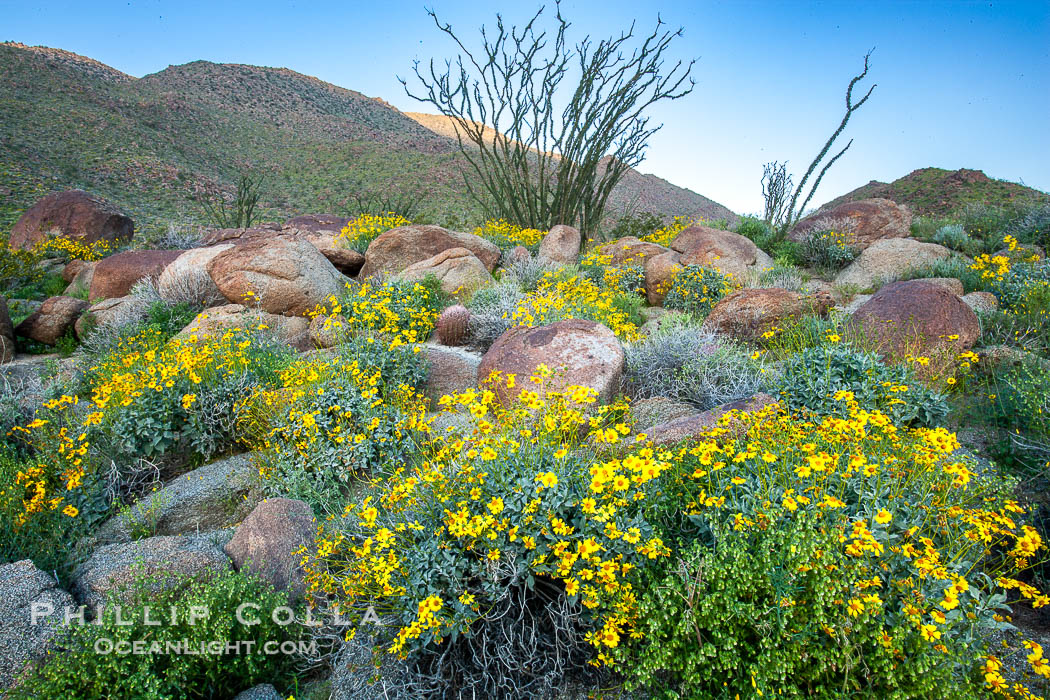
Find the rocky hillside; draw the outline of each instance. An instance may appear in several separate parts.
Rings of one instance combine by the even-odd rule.
[[[907,204],[915,214],[924,215],[947,216],[969,203],[978,203],[996,206],[1033,201],[1050,201],[1050,195],[1023,185],[989,178],[980,170],[961,169],[953,171],[936,168],[922,168],[892,182],[887,183],[874,180],[825,204],[821,209],[830,209],[846,202],[875,198],[889,199],[899,204]]]
[[[163,230],[172,222],[193,222],[201,217],[197,194],[208,187],[231,189],[240,172],[250,170],[264,177],[262,205],[265,217],[275,219],[306,211],[352,213],[357,197],[391,196],[418,200],[428,217],[453,225],[476,224],[481,216],[463,188],[455,143],[383,102],[287,69],[196,61],[137,79],[88,58],[56,49],[2,42],[0,52],[0,172],[0,230],[7,230],[27,207],[48,191],[77,187],[96,193],[124,208],[145,230]],[[732,212],[703,197],[650,176],[633,173],[614,196],[611,209],[616,214],[630,207],[664,213],[733,218]]]

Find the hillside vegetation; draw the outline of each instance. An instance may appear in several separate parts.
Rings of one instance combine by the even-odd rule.
[[[999,207],[1017,204],[1050,202],[1050,195],[1020,184],[988,178],[981,170],[962,169],[954,171],[931,167],[918,169],[890,183],[879,182],[874,180],[825,204],[821,209],[830,209],[842,203],[872,198],[885,198],[900,204],[907,204],[917,215],[950,216],[967,205],[978,204]]]
[[[466,193],[460,172],[461,159],[452,141],[383,102],[287,69],[196,61],[137,79],[93,60],[55,49],[3,42],[0,47],[0,119],[5,126],[0,142],[0,230],[6,230],[38,197],[51,190],[78,187],[99,194],[127,210],[142,230],[162,230],[169,224],[203,220],[196,198],[201,190],[220,188],[229,192],[241,171],[250,170],[263,177],[261,207],[264,218],[278,219],[304,212],[356,213],[359,199],[378,201],[392,197],[419,199],[426,218],[465,228],[478,224],[482,216]],[[656,177],[631,172],[614,192],[609,211],[611,218],[630,211],[732,219],[734,213],[706,198]]]

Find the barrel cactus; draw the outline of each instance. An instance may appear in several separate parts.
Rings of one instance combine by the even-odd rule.
[[[455,305],[447,308],[441,313],[436,322],[436,328],[439,340],[443,345],[458,346],[464,344],[467,334],[470,312],[464,305]]]

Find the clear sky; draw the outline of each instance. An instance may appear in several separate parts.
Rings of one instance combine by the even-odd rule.
[[[694,72],[698,87],[688,98],[662,106],[654,116],[666,125],[652,140],[647,160],[639,167],[709,197],[743,214],[761,209],[759,182],[764,161],[785,158],[799,175],[841,118],[845,86],[868,49],[875,46],[871,78],[879,84],[870,102],[853,117],[844,138],[854,137],[854,145],[828,175],[813,202],[820,203],[874,179],[888,181],[923,166],[982,169],[989,175],[1050,191],[1050,1],[992,2],[800,2],[709,1],[565,0],[561,7],[577,32],[603,37],[637,20],[646,29],[659,13],[668,24],[684,26],[685,35],[672,50],[678,58],[698,57]],[[426,17],[423,0],[342,1],[256,0],[249,2],[143,0],[54,2],[0,0],[0,39],[47,45],[86,55],[137,77],[196,59],[286,67],[385,100],[406,111],[428,111],[405,95],[395,76],[410,74],[413,60],[452,56],[452,49]],[[500,5],[433,0],[427,3],[462,32],[472,34],[481,23],[491,23]],[[506,18],[520,21],[540,4],[504,3]]]

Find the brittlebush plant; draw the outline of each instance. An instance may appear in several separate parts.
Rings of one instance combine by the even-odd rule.
[[[381,214],[362,214],[349,221],[342,229],[336,239],[343,246],[363,254],[367,249],[370,243],[383,233],[394,228],[411,225],[411,221],[393,212],[389,212]]]
[[[330,296],[325,303],[312,310],[311,316],[320,318],[323,329],[339,339],[359,334],[383,335],[393,347],[425,341],[434,329],[438,315],[445,301],[439,282],[432,276],[420,282],[380,281],[369,280],[355,286],[349,286],[346,292],[339,296]]]
[[[678,272],[671,281],[663,305],[665,309],[682,311],[700,320],[706,317],[715,304],[739,286],[732,276],[711,268],[698,265],[690,265]]]
[[[659,454],[671,466],[661,477],[663,492],[659,535],[677,551],[661,569],[649,569],[641,595],[637,643],[617,656],[634,685],[697,697],[741,694],[796,697],[968,697],[989,690],[1011,697],[1028,697],[1026,689],[1006,685],[990,634],[1008,627],[1009,604],[1047,605],[1049,598],[1022,580],[1021,573],[1037,561],[1045,547],[1037,531],[1022,522],[1023,509],[1008,497],[1013,484],[980,470],[973,459],[960,453],[956,435],[944,429],[900,428],[878,411],[864,411],[843,395],[847,416],[808,421],[785,414],[777,405],[749,414],[732,413],[698,442]],[[1050,678],[1050,667],[1033,645],[1028,673]]]
[[[529,327],[543,326],[563,319],[589,319],[605,325],[623,341],[630,342],[639,339],[638,326],[632,312],[641,304],[637,293],[600,286],[585,277],[553,271],[545,273],[535,290],[522,299],[510,317],[514,324]]]
[[[435,436],[417,466],[401,469],[362,500],[349,504],[341,518],[323,525],[305,567],[312,593],[330,598],[343,614],[363,616],[370,605],[395,625],[383,652],[418,659],[484,635],[486,626],[501,624],[502,604],[519,586],[535,592],[532,604],[566,610],[579,627],[565,631],[566,640],[576,636],[591,648],[593,658],[603,663],[635,623],[637,594],[630,582],[635,570],[668,552],[642,513],[652,483],[666,467],[651,449],[642,448],[623,458],[595,459],[607,447],[620,445],[630,431],[624,420],[625,404],[597,406],[595,390],[577,386],[547,391],[552,373],[542,366],[534,378],[492,377],[482,389],[442,398],[442,405],[469,412],[471,428]],[[496,381],[523,389],[515,404],[505,409],[498,400]]]
[[[526,228],[510,223],[503,219],[485,221],[483,225],[476,228],[473,233],[495,244],[502,250],[509,250],[517,246],[522,246],[535,254],[546,232],[538,229]]]

